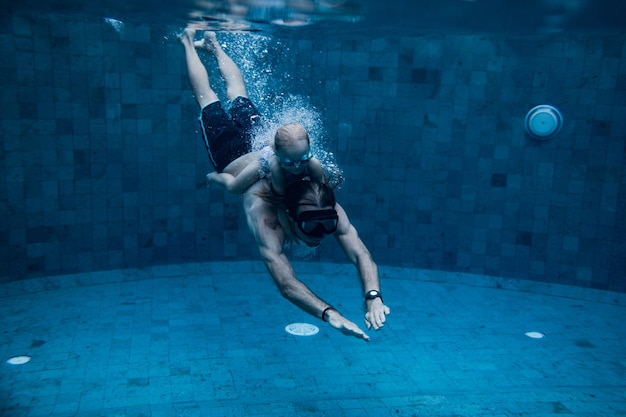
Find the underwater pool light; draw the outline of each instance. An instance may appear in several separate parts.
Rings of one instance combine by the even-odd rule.
[[[298,336],[311,336],[316,334],[319,332],[319,328],[313,324],[305,323],[293,323],[285,326],[285,331],[290,334]]]
[[[16,356],[9,358],[6,362],[11,365],[21,365],[29,362],[32,358],[30,356],[24,355],[20,355],[22,356]]]
[[[558,109],[550,105],[544,104],[532,108],[527,114],[525,120],[525,128],[527,133],[532,137],[539,140],[546,140],[551,138],[558,134],[562,127],[563,117],[561,113]]]
[[[540,339],[545,337],[545,335],[543,333],[534,331],[530,331],[525,333],[526,336],[535,339]]]

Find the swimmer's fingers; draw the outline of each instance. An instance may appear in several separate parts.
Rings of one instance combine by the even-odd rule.
[[[368,329],[373,327],[376,331],[383,327],[386,321],[386,316],[390,314],[390,309],[381,302],[374,300],[368,304],[368,310],[365,315],[365,323]]]

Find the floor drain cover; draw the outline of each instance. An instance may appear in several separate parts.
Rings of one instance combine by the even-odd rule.
[[[319,328],[317,326],[307,323],[292,323],[285,327],[286,332],[293,335],[300,336],[311,336],[316,334],[319,332]]]
[[[21,365],[27,363],[31,360],[31,356],[15,356],[7,360],[7,363],[13,365]]]

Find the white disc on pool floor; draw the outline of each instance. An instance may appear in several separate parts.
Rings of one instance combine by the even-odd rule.
[[[23,355],[25,356],[18,356],[12,357],[7,360],[7,363],[13,365],[21,365],[27,363],[31,360],[30,356]]]
[[[286,332],[293,335],[300,336],[311,336],[316,334],[319,332],[319,328],[313,324],[305,323],[292,323],[285,327]]]

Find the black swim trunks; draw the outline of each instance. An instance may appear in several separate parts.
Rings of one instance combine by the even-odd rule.
[[[239,157],[251,152],[251,136],[253,128],[261,121],[260,113],[248,98],[239,96],[233,101],[228,115],[219,101],[213,102],[202,109],[200,120],[202,134],[211,162],[218,173],[222,172],[226,166]]]

